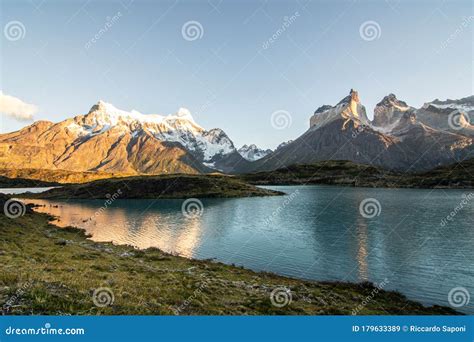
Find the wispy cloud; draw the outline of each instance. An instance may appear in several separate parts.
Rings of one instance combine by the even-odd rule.
[[[13,118],[20,121],[29,121],[33,120],[33,116],[37,113],[38,109],[37,106],[23,102],[23,101],[16,97],[5,94],[0,90],[0,113]]]

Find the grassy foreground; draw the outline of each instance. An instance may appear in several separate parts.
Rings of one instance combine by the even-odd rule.
[[[367,283],[361,284],[312,282],[292,279],[265,273],[258,273],[241,268],[210,261],[191,260],[166,254],[156,249],[140,251],[128,246],[119,246],[89,241],[81,230],[72,228],[62,229],[49,224],[47,215],[34,213],[28,210],[25,215],[14,219],[0,217],[0,299],[5,314],[40,314],[107,315],[117,314],[174,315],[236,315],[240,314],[261,315],[293,315],[352,314],[354,309],[357,314],[457,314],[449,308],[436,306],[427,308],[406,298],[400,294],[376,289],[373,285]],[[277,303],[287,304],[281,307],[272,305],[271,294],[275,290],[280,292]],[[94,295],[96,289],[107,288],[104,296]],[[94,297],[96,302],[110,304],[103,307],[94,304]],[[287,288],[283,293],[277,288]],[[112,303],[110,293],[114,298]]]

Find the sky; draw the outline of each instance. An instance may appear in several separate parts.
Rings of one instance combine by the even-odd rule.
[[[0,0],[0,89],[1,133],[10,132],[38,120],[58,121],[87,112],[100,98],[124,110],[136,110],[142,113],[169,114],[188,107],[197,123],[207,129],[221,127],[238,146],[254,143],[263,148],[274,148],[281,142],[296,138],[309,128],[309,117],[322,104],[334,105],[353,88],[357,90],[369,116],[373,117],[373,108],[385,95],[392,93],[416,108],[433,99],[461,98],[474,94],[473,67],[474,15],[472,1],[403,1],[399,0],[359,1],[276,0],[270,1],[206,1],[153,1],[126,0],[116,1]]]

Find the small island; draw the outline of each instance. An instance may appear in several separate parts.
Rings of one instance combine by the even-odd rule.
[[[143,176],[115,178],[98,180],[87,183],[66,185],[36,194],[24,194],[22,197],[48,199],[107,199],[111,197],[123,199],[164,199],[187,198],[193,197],[202,198],[222,198],[284,195],[284,193],[276,191],[260,188],[247,183],[240,179],[231,176],[217,175],[200,175],[176,174],[175,175]]]

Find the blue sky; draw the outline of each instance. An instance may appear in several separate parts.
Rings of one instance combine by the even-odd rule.
[[[415,108],[432,99],[460,98],[473,94],[473,36],[474,18],[466,19],[474,14],[471,1],[306,1],[183,1],[71,1],[1,0],[1,91],[40,108],[34,119],[57,121],[87,112],[100,98],[124,110],[135,109],[143,113],[170,114],[182,106],[190,109],[196,121],[205,128],[221,127],[236,144],[255,143],[264,148],[273,148],[280,142],[297,137],[307,129],[312,111],[324,104],[335,104],[353,88],[357,89],[370,117],[376,103],[384,96],[392,92]],[[291,126],[278,130],[271,125],[271,114],[281,109],[291,114]],[[10,21],[20,21],[25,29],[24,38],[16,40],[7,39],[4,28]],[[189,21],[196,21],[203,27],[197,40],[183,39],[182,26]],[[2,115],[1,131],[6,132],[18,129],[27,124]],[[369,21],[377,24],[375,38],[360,33],[361,25]],[[121,14],[104,33],[99,32],[117,13]],[[290,23],[282,32],[286,18]],[[97,33],[100,39],[91,41]]]

